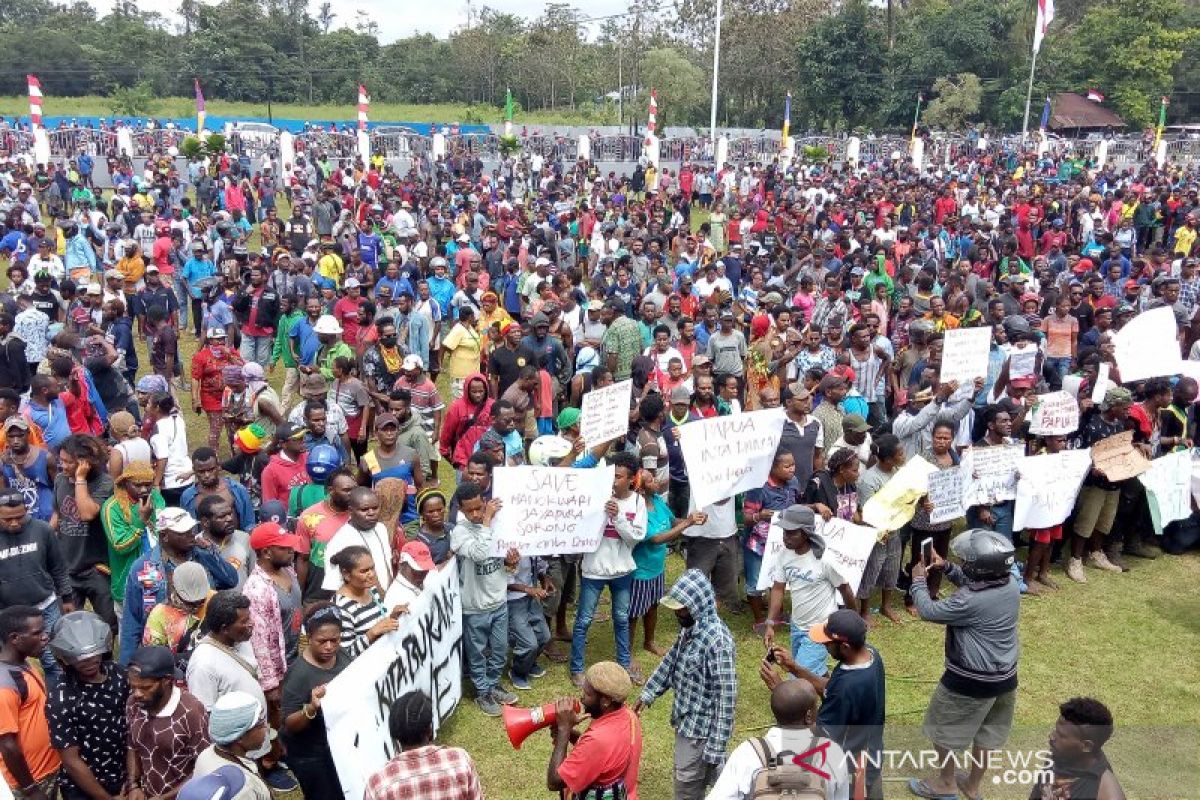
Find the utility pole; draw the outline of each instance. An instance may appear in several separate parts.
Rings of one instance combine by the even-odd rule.
[[[717,109],[719,78],[721,31],[723,8],[723,0],[717,0],[716,7],[716,18],[714,44],[713,71],[710,117],[710,137],[715,153]]]

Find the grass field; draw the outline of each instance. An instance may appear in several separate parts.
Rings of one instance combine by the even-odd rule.
[[[503,122],[503,108],[483,105],[447,104],[399,104],[372,102],[370,116],[373,121],[497,124]],[[519,113],[514,124],[518,130],[524,125],[597,125],[618,123],[614,107],[609,115],[608,111],[589,112],[560,109]],[[357,120],[356,106],[350,97],[347,103],[338,105],[272,104],[271,111],[275,119],[326,120]],[[97,96],[49,97],[45,99],[44,113],[48,116],[113,116],[112,104],[108,98]],[[208,116],[268,117],[267,104],[212,100],[205,102]],[[195,118],[195,100],[189,97],[156,98],[148,116],[175,118]],[[28,98],[23,96],[0,97],[0,116],[28,115]]]
[[[1106,749],[1131,800],[1200,798],[1200,661],[1200,598],[1193,588],[1200,584],[1200,557],[1192,556],[1133,562],[1134,571],[1121,575],[1087,570],[1089,584],[1077,586],[1056,571],[1062,590],[1022,602],[1020,628],[1022,650],[1016,722],[1010,746],[1032,751],[1043,748],[1063,700],[1084,694],[1103,700],[1114,714],[1118,731]],[[942,671],[943,630],[912,619],[902,627],[885,622],[869,636],[887,666],[887,746],[923,747],[919,726],[929,698]],[[477,763],[487,797],[508,800],[545,797],[545,769],[551,748],[549,733],[534,734],[519,752],[510,747],[500,720],[485,717],[466,698],[440,735],[441,742],[466,747]],[[738,645],[739,697],[731,746],[763,732],[771,722],[767,693],[757,674],[764,647],[752,631],[748,615],[726,617]],[[669,723],[672,697],[670,693],[643,714],[644,744],[639,795],[646,800],[664,800],[672,796],[673,732]],[[521,705],[529,706],[576,694],[564,665],[547,663],[548,675],[521,696]],[[615,656],[610,622],[592,626],[587,663]],[[885,771],[887,798],[910,797],[902,780],[919,772],[905,768]],[[207,424],[187,409],[189,444],[194,448],[205,442]],[[678,631],[672,615],[661,613],[657,644],[668,646]],[[987,785],[987,797],[1028,797],[1029,787]],[[635,642],[634,657],[648,677],[658,659],[640,649],[640,640]],[[185,365],[195,353],[196,343],[190,332],[181,335]],[[668,579],[674,579],[683,569],[681,557],[668,560]],[[442,472],[443,488],[452,488],[452,477]],[[278,390],[283,375],[277,374],[272,381]]]

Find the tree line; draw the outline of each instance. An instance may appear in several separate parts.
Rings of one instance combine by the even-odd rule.
[[[364,15],[340,21],[328,2],[311,9],[307,0],[181,0],[178,22],[124,0],[102,18],[87,1],[7,0],[0,4],[0,94],[23,95],[26,72],[38,73],[46,95],[190,96],[197,75],[209,100],[353,104],[361,80],[378,102],[483,104],[500,110],[510,87],[521,109],[569,109],[573,118],[602,123],[644,118],[648,88],[659,91],[659,125],[707,125],[715,0],[632,0],[626,13],[594,22],[572,5],[553,1],[533,20],[485,6],[445,39],[419,34],[386,44],[379,41],[377,24]],[[725,0],[718,118],[721,125],[778,128],[782,122],[785,91],[793,91],[792,130],[908,129],[918,94],[924,94],[926,124],[957,127],[977,123],[1012,128],[1020,125],[1029,71],[1035,0],[888,0],[883,7],[861,0]],[[1035,125],[1046,93],[1097,89],[1107,95],[1106,103],[1135,127],[1155,122],[1161,95],[1171,96],[1170,118],[1191,119],[1200,104],[1200,5],[1192,0],[1058,0],[1058,14],[1039,56],[1031,121]]]

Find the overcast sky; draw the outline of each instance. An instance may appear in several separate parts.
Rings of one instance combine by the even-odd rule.
[[[330,0],[335,14],[334,27],[355,26],[360,10],[378,22],[380,39],[385,44],[416,33],[431,33],[439,37],[445,37],[453,30],[465,24],[467,17],[467,0],[441,0],[437,2],[419,2],[415,0]],[[540,0],[490,0],[487,4],[500,11],[519,15],[528,19],[539,15],[546,4]],[[587,16],[593,17],[622,12],[626,7],[625,0],[590,0],[585,4],[577,4]],[[174,0],[140,0],[139,8],[163,14],[174,23],[178,22],[177,9],[179,4]],[[112,8],[113,0],[90,0],[102,15],[108,13]],[[319,0],[311,0],[308,11],[314,16],[320,4]],[[474,0],[476,13],[485,3]]]

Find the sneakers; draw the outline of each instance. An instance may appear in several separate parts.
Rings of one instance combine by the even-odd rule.
[[[1083,565],[1081,559],[1072,558],[1067,562],[1066,573],[1069,579],[1078,583],[1086,583],[1087,579],[1083,569]]]
[[[544,677],[547,673],[545,669],[538,664],[534,664],[529,673],[528,677],[532,679],[538,679]]]
[[[511,683],[514,688],[521,691],[531,690],[532,686],[528,677],[522,677],[510,672],[509,677]]]
[[[492,695],[477,697],[475,701],[480,711],[487,716],[492,717],[500,717],[502,714],[501,705],[494,699]]]
[[[511,705],[517,703],[518,697],[513,693],[506,690],[502,687],[498,685],[491,691],[491,697],[494,701],[503,705]]]
[[[1088,554],[1088,565],[1094,568],[1111,572],[1123,572],[1122,568],[1112,563],[1103,551],[1094,551]]]
[[[285,792],[290,792],[298,788],[299,785],[293,776],[285,769],[280,766],[274,768],[266,771],[263,776],[264,780],[272,791]]]

